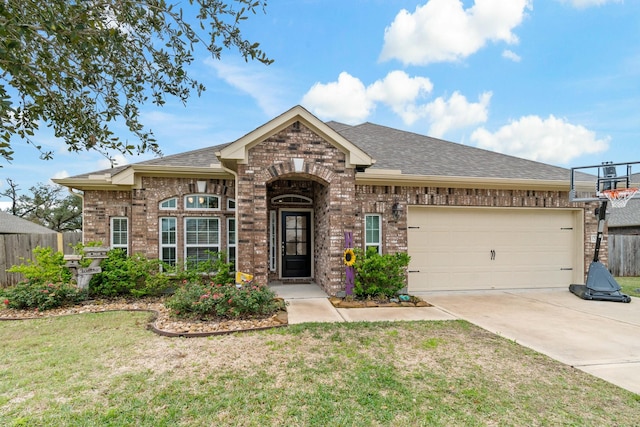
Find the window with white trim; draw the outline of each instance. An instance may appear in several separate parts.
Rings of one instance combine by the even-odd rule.
[[[128,217],[113,217],[110,222],[111,240],[111,248],[116,248],[123,249],[126,253],[128,250]]]
[[[232,211],[236,209],[236,203],[235,199],[227,199],[227,210],[231,210]]]
[[[220,210],[219,196],[205,195],[194,194],[185,196],[185,209],[190,210]]]
[[[220,229],[219,218],[205,217],[191,217],[185,219],[185,258],[189,264],[195,266],[201,262],[210,260],[209,252],[216,253],[220,251]]]
[[[276,232],[277,222],[276,211],[272,209],[269,213],[269,266],[271,272],[276,271],[277,261],[276,259],[277,255],[277,239]]]
[[[378,253],[381,254],[382,253],[381,236],[381,216],[378,214],[365,214],[365,252],[371,247],[375,247]]]
[[[232,264],[232,271],[236,270],[236,218],[227,218],[227,262]]]
[[[174,217],[162,217],[160,220],[160,257],[163,262],[173,266],[175,266],[177,262],[177,219]]]
[[[173,210],[177,209],[177,198],[173,198],[167,199],[160,202],[159,207],[160,210]]]

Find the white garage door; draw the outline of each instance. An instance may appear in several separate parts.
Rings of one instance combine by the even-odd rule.
[[[408,211],[408,251],[411,258],[409,269],[409,291],[502,289],[523,288],[565,287],[572,283],[583,283],[582,214],[580,210],[556,209],[528,209],[425,207],[411,206]]]

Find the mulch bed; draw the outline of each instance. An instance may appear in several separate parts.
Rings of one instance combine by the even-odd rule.
[[[410,296],[408,301],[401,301],[398,299],[378,298],[364,299],[359,299],[352,297],[339,298],[337,297],[330,297],[329,300],[335,308],[357,308],[380,307],[431,307],[432,305],[416,296]]]

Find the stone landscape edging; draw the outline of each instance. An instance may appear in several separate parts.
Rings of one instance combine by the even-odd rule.
[[[161,336],[170,337],[177,337],[190,338],[205,337],[219,335],[227,335],[237,333],[266,330],[288,326],[288,315],[285,323],[271,326],[264,326],[256,328],[247,328],[231,330],[204,332],[175,332],[159,329],[155,327],[155,323],[160,315],[159,311],[151,309],[123,309],[109,309],[98,311],[93,311],[85,313],[74,313],[46,316],[48,315],[25,317],[0,317],[0,321],[33,320],[57,317],[72,316],[81,314],[96,313],[102,313],[123,311],[130,312],[147,312],[151,314],[151,318],[147,324],[146,329],[151,331]],[[286,310],[283,312],[286,314]]]

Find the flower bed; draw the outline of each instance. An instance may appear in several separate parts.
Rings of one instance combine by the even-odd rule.
[[[329,300],[335,308],[356,308],[379,307],[429,307],[432,305],[416,296],[407,296],[405,301],[400,300],[400,298],[373,298],[359,299],[352,296],[344,298],[332,297]]]

